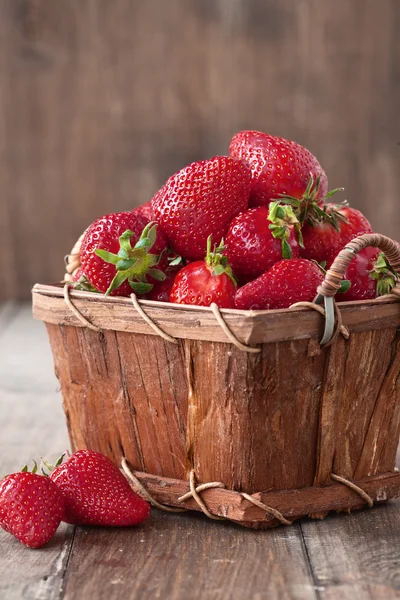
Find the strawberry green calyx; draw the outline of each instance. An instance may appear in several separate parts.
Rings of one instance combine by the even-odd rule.
[[[279,202],[293,207],[295,216],[301,224],[307,222],[312,225],[317,222],[329,221],[338,230],[338,225],[337,220],[345,220],[343,216],[339,214],[334,216],[319,206],[321,200],[325,202],[334,196],[336,193],[344,190],[344,188],[337,188],[327,192],[323,198],[319,198],[318,194],[320,183],[320,175],[315,180],[310,172],[310,178],[306,189],[303,195],[300,199],[284,194],[280,194]]]
[[[41,462],[42,464],[49,472],[50,473],[63,462],[65,455],[66,457],[66,452],[64,452],[57,460],[54,465],[49,462],[46,458],[41,457]],[[42,474],[45,476],[48,476],[48,473],[41,467]]]
[[[212,269],[212,276],[219,276],[225,273],[233,283],[236,287],[237,282],[234,276],[231,268],[228,261],[228,257],[223,254],[225,248],[224,244],[224,240],[222,239],[219,245],[214,247],[212,252],[212,236],[210,235],[207,239],[207,250],[205,260],[206,264]]]
[[[299,245],[304,248],[300,224],[291,206],[287,206],[281,205],[279,201],[270,202],[269,209],[268,220],[271,222],[269,228],[272,234],[275,239],[280,239],[282,244],[282,257],[286,259],[292,258],[292,249],[287,241],[290,236],[292,226],[296,230]]]
[[[375,261],[373,270],[370,272],[370,276],[372,279],[377,281],[377,296],[381,296],[385,295],[390,294],[397,281],[398,275],[392,268],[388,262],[383,252],[381,252],[378,256],[377,260]]]
[[[92,292],[95,293],[100,293],[90,282],[85,275],[82,275],[79,279],[78,281],[72,282],[70,284],[75,290]]]
[[[38,469],[38,467],[37,462],[33,459],[32,458],[33,466],[33,467],[31,471],[30,472],[27,465],[24,465],[21,470],[21,472],[36,474]]]
[[[131,238],[135,235],[132,231],[128,229],[119,237],[120,249],[117,255],[110,252],[100,249],[95,250],[95,254],[101,258],[106,262],[115,265],[117,272],[105,294],[108,295],[114,290],[127,280],[132,289],[139,294],[143,294],[152,290],[153,285],[147,282],[147,275],[158,281],[163,281],[166,277],[163,272],[155,267],[159,262],[161,255],[155,255],[150,252],[156,241],[157,223],[151,222],[144,229],[138,241],[132,249]]]

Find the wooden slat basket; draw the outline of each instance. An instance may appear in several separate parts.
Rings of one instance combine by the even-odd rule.
[[[371,301],[341,303],[334,343],[320,346],[326,319],[309,306],[267,311],[220,310],[141,300],[135,307],[130,298],[109,297],[70,289],[62,285],[37,285],[33,289],[33,316],[46,322],[62,394],[72,448],[91,448],[109,456],[124,469],[136,489],[151,496],[155,503],[176,510],[201,510],[213,518],[228,519],[255,529],[290,523],[303,516],[322,517],[332,510],[348,510],[378,503],[400,495],[400,476],[395,467],[400,428],[400,357],[398,328],[400,324],[399,285],[394,288],[392,295]],[[348,244],[336,260],[319,292],[332,297],[353,253],[370,244],[382,249],[395,270],[400,271],[400,252],[395,244],[380,234],[367,234]],[[166,339],[153,330],[154,324],[170,338]]]

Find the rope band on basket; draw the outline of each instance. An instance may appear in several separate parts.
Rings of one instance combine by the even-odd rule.
[[[177,339],[169,335],[165,332],[148,316],[140,305],[135,293],[132,293],[130,296],[132,303],[134,307],[138,313],[147,324],[161,337],[165,340],[172,343],[176,344],[178,343]]]
[[[193,468],[190,472],[189,482],[190,490],[183,495],[177,498],[177,502],[184,502],[190,498],[194,499],[204,514],[209,518],[215,520],[225,520],[227,518],[211,513],[206,505],[200,496],[201,491],[213,488],[226,488],[222,482],[212,482],[206,483],[196,486],[195,473]],[[153,506],[163,511],[172,513],[187,512],[188,509],[173,507],[159,503],[148,491],[129,468],[125,456],[121,460],[121,469],[131,484],[135,491]],[[269,515],[278,520],[281,524],[288,525],[292,524],[280,511],[275,508],[268,506],[253,496],[243,492],[239,494],[245,499],[263,510]],[[351,489],[364,499],[369,507],[373,507],[374,503],[372,498],[361,488],[352,482],[342,477],[332,473],[331,478]]]
[[[250,353],[257,353],[261,352],[261,348],[256,348],[243,344],[232,332],[229,328],[220,312],[219,308],[216,304],[212,304],[211,309],[218,323],[225,333],[230,341],[238,348],[243,351]],[[141,317],[155,332],[158,335],[168,342],[176,344],[178,343],[178,339],[171,336],[161,329],[149,315],[144,310],[138,300],[136,295],[133,292],[130,297],[133,306]],[[102,330],[89,321],[77,308],[72,302],[69,294],[70,282],[66,282],[64,286],[64,298],[65,302],[71,311],[83,325],[96,332],[101,332]]]
[[[331,476],[332,479],[341,483],[351,489],[362,497],[366,502],[370,508],[373,507],[374,503],[372,498],[361,488],[352,482],[342,477],[332,473]]]
[[[101,332],[102,330],[98,327],[89,321],[76,307],[72,302],[69,293],[69,289],[71,284],[67,282],[64,286],[63,291],[64,289],[64,298],[65,302],[71,311],[78,319],[83,325],[96,332]]]
[[[349,331],[346,326],[343,325],[342,318],[340,311],[335,303],[335,312],[337,319],[337,324],[336,329],[331,337],[329,341],[324,344],[323,343],[324,347],[330,346],[336,339],[340,333],[342,334],[345,339],[349,339],[350,335]],[[323,316],[329,318],[324,309],[320,305],[313,302],[304,302],[293,303],[289,308],[295,308],[306,307],[314,310]],[[323,338],[321,341],[321,346],[322,344]]]

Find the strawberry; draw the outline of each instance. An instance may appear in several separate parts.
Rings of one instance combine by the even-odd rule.
[[[367,247],[356,254],[347,268],[344,278],[350,282],[350,289],[345,293],[338,293],[335,297],[338,302],[343,301],[351,301],[372,299],[382,295],[389,294],[396,282],[397,274],[392,270],[383,253],[378,249],[374,247]]]
[[[234,298],[236,290],[236,282],[233,276],[231,268],[228,263],[227,257],[222,254],[224,248],[222,244],[211,253],[211,235],[207,241],[207,251],[205,260],[192,262],[180,270],[176,276],[170,294],[170,302],[181,304],[189,304],[203,306],[209,306],[214,302],[221,308],[234,308]]]
[[[44,545],[52,538],[64,516],[64,499],[59,489],[50,479],[35,472],[19,472],[4,477],[0,482],[0,526],[27,546],[33,548],[38,548]]]
[[[84,273],[83,268],[79,267],[72,277],[73,281],[71,285],[74,289],[82,291],[99,292],[90,282]]]
[[[283,258],[297,257],[300,253],[293,226],[299,224],[290,206],[282,207],[276,202],[270,204],[270,208],[263,206],[253,208],[241,213],[232,220],[225,241],[225,253],[235,274],[240,280],[244,280],[258,277]]]
[[[72,280],[77,283],[79,282],[82,277],[85,277],[84,271],[81,265],[73,274],[72,276]]]
[[[371,225],[364,215],[359,211],[348,206],[343,206],[331,204],[327,204],[324,208],[325,217],[316,218],[304,224],[302,231],[304,248],[300,251],[300,255],[304,258],[311,260],[313,259],[320,263],[325,262],[328,268],[338,253],[347,243],[360,234],[372,231]]]
[[[253,309],[257,310],[286,308],[297,302],[304,301],[312,301],[316,295],[318,285],[323,281],[324,275],[314,262],[303,259],[295,259],[282,260],[274,264],[271,269],[253,281],[245,285],[237,291],[235,298],[235,306],[239,309]]]
[[[250,207],[263,205],[268,206],[271,201],[285,195],[299,199],[303,199],[304,203],[312,202],[324,197],[328,189],[327,176],[316,158],[306,148],[295,142],[257,131],[241,131],[233,136],[230,145],[230,155],[235,158],[244,160],[249,164],[252,174],[252,179],[249,203]],[[312,189],[307,190],[311,175],[315,183]]]
[[[108,294],[124,296],[128,296],[132,293],[132,289],[137,293],[142,294],[150,291],[155,280],[164,279],[163,266],[167,267],[159,256],[167,252],[167,240],[165,234],[159,229],[155,223],[149,224],[145,218],[132,212],[124,212],[106,215],[95,221],[87,230],[83,239],[80,252],[81,264],[87,278],[98,291]],[[154,269],[155,265],[161,269]]]
[[[65,515],[64,519],[67,523],[109,526],[125,526],[136,525],[147,519],[150,513],[150,505],[133,491],[125,478],[111,460],[100,453],[90,450],[79,450],[70,456],[67,461],[54,468],[50,474],[50,479],[59,489],[65,499]]]
[[[151,207],[151,201],[149,201],[137,207],[132,211],[135,215],[143,217],[148,221],[152,221],[153,219],[153,213]]]
[[[182,265],[169,265],[165,271],[166,277],[164,281],[160,281],[155,283],[152,290],[143,297],[148,300],[163,302],[169,302],[170,294],[175,278],[178,272],[182,269]]]
[[[231,220],[240,212],[247,208],[251,179],[250,169],[243,161],[223,156],[218,156],[211,159],[192,163],[168,179],[165,185],[159,190],[151,201],[154,216],[167,235],[171,246],[174,251],[185,258],[196,260],[204,258],[204,250],[209,236],[219,240],[225,235]]]

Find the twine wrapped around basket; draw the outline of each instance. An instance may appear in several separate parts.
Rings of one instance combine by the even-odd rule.
[[[81,246],[86,230],[85,230],[78,239],[74,245],[70,253],[65,256],[65,267],[64,282],[69,282],[73,281],[73,277],[77,272],[81,265],[80,254],[80,250]]]
[[[134,487],[157,506],[169,510],[201,510],[211,518],[225,518],[256,529],[287,523],[306,515],[322,518],[329,510],[350,510],[400,496],[400,474],[394,469],[400,430],[400,358],[398,329],[400,322],[400,287],[397,283],[391,295],[371,301],[341,303],[339,310],[332,299],[353,255],[369,245],[381,248],[394,270],[400,271],[400,251],[395,243],[381,234],[365,234],[349,243],[339,254],[318,291],[317,304],[270,311],[222,310],[156,302],[100,295],[56,286],[36,285],[33,290],[33,314],[47,324],[73,449],[90,447],[111,457],[121,467]],[[79,266],[76,255],[68,264],[68,275]],[[320,313],[324,301],[326,320]]]

